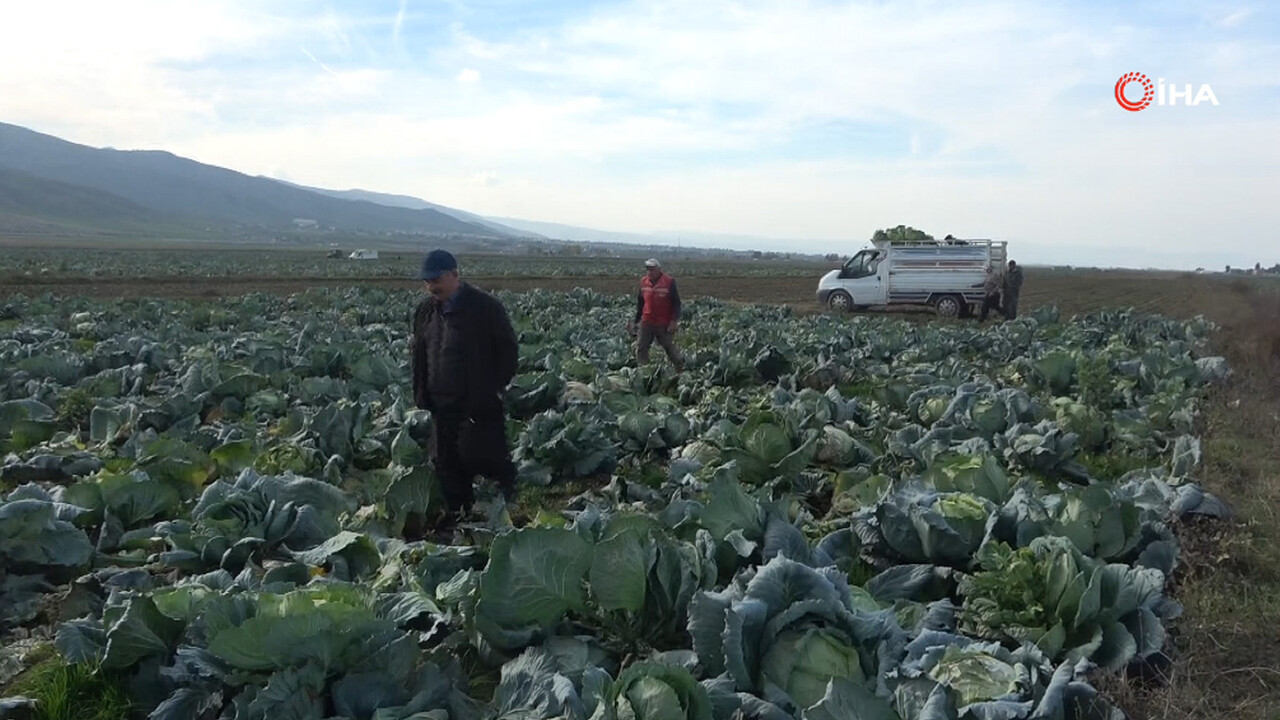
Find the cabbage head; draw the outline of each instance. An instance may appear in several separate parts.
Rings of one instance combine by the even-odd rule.
[[[712,444],[703,440],[696,440],[684,446],[680,453],[681,458],[692,460],[696,461],[705,467],[716,463],[720,458],[721,452],[719,448]]]
[[[1035,367],[1037,378],[1043,387],[1047,388],[1056,394],[1066,394],[1073,384],[1077,368],[1077,363],[1074,355],[1066,351],[1055,351],[1045,355],[1035,362]]]
[[[644,662],[630,666],[609,689],[604,715],[607,720],[712,720],[712,706],[706,691],[686,669],[654,662]]]
[[[846,464],[846,459],[854,455],[855,447],[854,439],[843,430],[832,425],[828,425],[823,428],[823,434],[819,442],[816,458],[818,462],[828,465],[837,466],[842,466]]]
[[[1004,432],[1008,426],[1008,409],[1003,399],[997,396],[990,396],[977,399],[970,408],[969,415],[974,427],[982,432],[984,437],[990,438],[994,434]]]
[[[815,569],[779,555],[761,567],[741,570],[724,591],[701,591],[690,605],[689,630],[700,667],[709,676],[723,675],[735,691],[760,697],[795,716],[823,700],[829,681],[843,679],[859,686],[874,687],[890,669],[878,660],[905,644],[906,638],[890,611],[868,612],[855,605],[846,577],[833,568]]]
[[[565,404],[573,404],[592,403],[596,401],[595,393],[590,386],[580,382],[574,381],[567,382],[564,390],[562,399]]]
[[[833,678],[846,678],[861,682],[866,680],[857,649],[849,644],[848,639],[837,632],[819,627],[790,629],[780,635],[763,657],[762,670],[764,678],[783,689],[799,707],[808,708],[821,701],[826,692],[828,682]]]
[[[926,426],[931,426],[942,418],[950,404],[951,399],[947,397],[939,397],[935,396],[924,401],[920,406],[918,413],[920,421]]]
[[[1077,435],[1079,445],[1083,448],[1093,451],[1105,449],[1107,443],[1106,420],[1104,416],[1098,409],[1073,400],[1069,398],[1057,398],[1053,402],[1059,426]]]

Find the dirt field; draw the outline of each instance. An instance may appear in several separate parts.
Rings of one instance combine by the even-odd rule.
[[[1055,272],[1030,269],[1020,304],[1026,311],[1043,304],[1057,304],[1064,318],[1101,309],[1129,307],[1184,318],[1202,314],[1220,326],[1212,352],[1227,356],[1235,375],[1215,391],[1202,419],[1204,462],[1199,481],[1234,507],[1238,516],[1231,522],[1183,525],[1179,530],[1185,551],[1173,581],[1175,597],[1185,606],[1185,614],[1170,631],[1172,665],[1162,677],[1103,681],[1107,691],[1134,718],[1280,718],[1280,282],[1267,278],[1228,278],[1187,273]],[[363,284],[414,289],[415,281],[354,278],[303,280],[288,278],[240,277],[220,279],[88,280],[80,278],[0,281],[0,300],[13,293],[129,297],[159,296],[201,299],[255,292],[293,293],[312,287]],[[817,277],[687,277],[678,277],[682,296],[712,296],[734,301],[787,304],[800,311],[819,312],[814,296]],[[468,277],[481,288],[509,290],[591,288],[605,292],[634,293],[634,281],[606,278]]]
[[[1280,287],[1280,282],[1268,283],[1266,278],[1227,278],[1186,273],[1153,273],[1085,271],[1059,272],[1029,269],[1020,304],[1026,310],[1042,304],[1057,304],[1064,316],[1106,308],[1127,307],[1184,318],[1202,314],[1220,324],[1240,315],[1244,296],[1267,283]],[[240,295],[251,292],[294,293],[318,286],[335,287],[362,285],[415,289],[421,285],[413,280],[358,277],[311,279],[239,276],[223,278],[155,279],[0,279],[0,297],[14,293],[35,294],[84,295],[95,297],[175,297],[196,299]],[[677,276],[682,297],[710,296],[728,300],[789,305],[799,311],[819,311],[815,297],[816,277]],[[584,287],[607,293],[632,293],[637,282],[613,277],[467,277],[484,289],[522,291],[537,288],[559,290]]]

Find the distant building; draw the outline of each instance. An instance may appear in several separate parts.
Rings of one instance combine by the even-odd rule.
[[[348,259],[357,260],[367,260],[378,259],[378,251],[375,250],[359,249],[352,252],[348,257]]]
[[[291,222],[294,228],[302,230],[311,230],[318,229],[319,226],[316,220],[304,218],[296,218]]]

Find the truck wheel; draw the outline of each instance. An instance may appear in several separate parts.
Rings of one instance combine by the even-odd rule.
[[[829,296],[827,302],[828,307],[832,310],[847,312],[852,311],[854,306],[851,297],[847,292],[840,290],[835,290]]]
[[[952,318],[960,316],[964,302],[962,298],[952,295],[946,295],[938,298],[935,302],[935,311],[939,316]]]

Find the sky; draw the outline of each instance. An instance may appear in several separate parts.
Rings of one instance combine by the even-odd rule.
[[[753,2],[410,0],[323,2],[312,0],[68,0],[40,3],[6,1],[0,31],[0,120],[96,147],[167,150],[202,162],[313,186],[410,195],[473,213],[570,224],[614,231],[686,233],[691,237],[739,236],[731,245],[825,253],[857,251],[877,229],[906,224],[933,234],[1009,241],[1012,255],[1027,263],[1182,268],[1280,263],[1280,4],[1260,2],[804,1]],[[1118,79],[1141,72],[1165,95],[1137,112],[1123,109],[1114,95]],[[1129,83],[1123,97],[1140,101],[1142,85]]]

